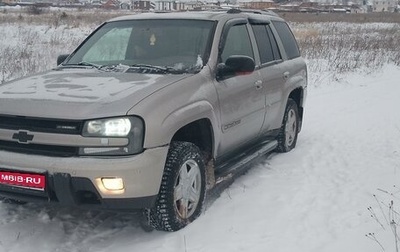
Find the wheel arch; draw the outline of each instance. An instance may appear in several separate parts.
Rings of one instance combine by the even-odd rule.
[[[206,162],[211,159],[214,148],[214,131],[210,119],[206,118],[203,118],[196,120],[185,125],[176,131],[171,140],[171,142],[175,141],[190,142],[196,145],[202,152]]]
[[[206,170],[206,185],[208,189],[212,188],[215,184],[214,161],[213,155],[215,138],[214,137],[214,132],[211,121],[207,118],[203,118],[192,122],[180,128],[174,135],[171,140],[171,142],[177,141],[194,143],[192,144],[196,145],[200,149],[204,162]]]

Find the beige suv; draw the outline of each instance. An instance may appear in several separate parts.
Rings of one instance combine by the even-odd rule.
[[[144,209],[146,226],[162,230],[173,231],[181,229],[199,216],[206,197],[227,180],[234,178],[258,158],[271,151],[287,152],[295,147],[302,122],[307,81],[306,65],[300,54],[296,41],[286,22],[271,12],[233,9],[215,11],[141,14],[117,18],[106,22],[98,28],[72,53],[58,57],[58,67],[47,72],[16,80],[0,85],[0,194],[3,198],[20,201],[54,202],[62,205],[119,210]]]

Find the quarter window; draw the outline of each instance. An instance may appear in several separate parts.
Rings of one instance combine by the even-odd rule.
[[[298,46],[293,34],[290,29],[286,22],[273,21],[273,24],[275,27],[283,44],[283,46],[289,59],[294,59],[292,58],[300,57],[300,54]]]

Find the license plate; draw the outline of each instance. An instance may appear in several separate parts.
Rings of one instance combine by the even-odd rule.
[[[18,187],[35,190],[44,191],[46,183],[46,179],[45,175],[39,174],[21,173],[2,171],[0,171],[0,184],[1,184]]]

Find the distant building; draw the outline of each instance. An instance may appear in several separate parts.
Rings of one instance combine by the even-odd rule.
[[[397,0],[373,0],[372,3],[372,11],[377,12],[395,12],[395,11],[397,7]]]
[[[128,10],[132,9],[132,4],[128,2],[123,2],[120,4],[120,8],[124,10]]]
[[[160,1],[156,1],[155,3],[156,5],[155,10],[164,11],[169,11],[174,10],[174,5],[175,1],[162,0]]]
[[[186,6],[185,2],[176,1],[170,0],[160,0],[155,2],[155,10],[162,11],[181,11],[186,10]]]
[[[203,3],[204,4],[203,9],[208,10],[217,9],[219,9],[224,8],[220,5],[229,5],[225,3],[222,3],[222,4],[218,1],[213,0],[215,1],[213,1],[209,0]]]
[[[185,5],[186,10],[203,10],[204,8],[204,3],[200,1],[189,1],[191,2],[186,2]]]
[[[289,2],[285,4],[281,4],[279,8],[281,11],[294,12],[300,12],[302,2]]]
[[[106,9],[119,9],[120,7],[120,2],[117,0],[108,0],[100,6],[103,8]]]
[[[13,5],[17,4],[17,0],[0,0],[1,3],[8,5]]]
[[[270,0],[255,0],[253,1],[242,1],[240,4],[240,6],[244,8],[255,9],[267,9],[276,8],[278,5],[274,1]]]
[[[319,12],[324,10],[322,9],[326,8],[319,3],[317,2],[305,2],[297,1],[295,2],[290,2],[283,4],[281,4],[278,8],[279,11],[292,12]]]
[[[92,0],[91,2],[91,6],[96,7],[101,7],[102,3],[101,0]]]
[[[147,10],[147,11],[152,10],[154,10],[156,6],[156,4],[151,1],[147,0],[141,0],[139,1],[134,1],[133,5],[134,7],[134,9]]]

